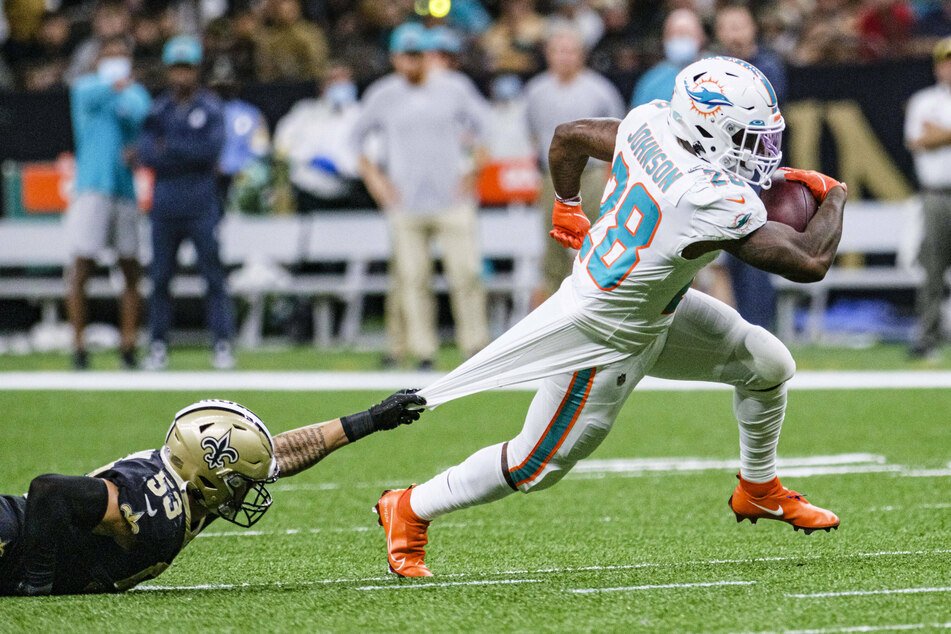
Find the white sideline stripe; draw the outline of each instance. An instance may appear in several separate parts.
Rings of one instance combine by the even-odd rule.
[[[916,630],[928,628],[935,629],[951,629],[951,622],[944,623],[926,623],[885,625],[879,626],[874,625],[852,626],[837,628],[808,629],[796,630],[784,630],[784,634],[833,634],[861,632],[900,631]],[[756,634],[775,634],[771,631],[768,631]]]
[[[752,585],[756,583],[755,581],[715,581],[717,582],[677,583],[667,584],[647,585],[601,588],[570,589],[568,592],[579,594],[588,594],[605,592],[626,591],[637,591],[659,589],[672,589],[723,586]]]
[[[532,570],[515,570],[491,572],[484,573],[485,575],[506,576],[532,574],[543,574],[625,570],[647,568],[679,567],[693,565],[731,565],[770,562],[797,561],[829,558],[829,555],[806,555],[804,556],[787,556],[735,559],[704,560],[683,562],[647,562],[617,565],[597,565],[581,567],[547,568]],[[140,585],[131,591],[155,591],[160,590],[173,591],[233,589],[253,587],[265,588],[269,587],[302,586],[345,583],[361,583],[391,580],[398,583],[393,577],[366,577],[362,578],[341,578],[255,584],[246,583],[238,584],[206,584],[187,586],[166,586]],[[897,556],[910,556],[942,554],[951,553],[951,549],[937,549],[935,550],[903,551],[887,551],[847,554],[835,556],[842,559]],[[467,572],[440,575],[441,578],[470,576]]]
[[[882,590],[860,590],[803,594],[797,594],[787,593],[786,596],[792,598],[821,598],[851,596],[870,596],[874,595],[907,594],[932,593],[951,592],[951,587],[926,587],[921,588],[886,589]]]
[[[0,372],[0,390],[133,391],[207,391],[241,390],[304,391],[396,390],[410,386],[426,386],[444,375],[433,372],[268,372],[263,371],[203,372],[46,372]],[[789,382],[790,389],[884,389],[951,388],[951,371],[802,371]],[[711,382],[677,381],[647,377],[638,386],[638,391],[691,391],[730,390],[730,386]],[[540,382],[532,381],[500,389],[508,391],[536,391]]]
[[[488,585],[527,583],[541,583],[540,579],[512,579],[508,580],[487,580],[456,582],[430,583],[423,583],[392,585],[361,586],[353,589],[362,591],[379,590],[392,590],[415,589],[440,587],[463,586]]]

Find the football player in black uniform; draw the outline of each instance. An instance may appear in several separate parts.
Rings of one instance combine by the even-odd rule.
[[[0,496],[0,596],[122,592],[163,572],[186,544],[218,517],[246,528],[257,522],[272,503],[265,485],[312,467],[329,453],[370,433],[413,422],[420,414],[410,407],[424,405],[424,399],[410,391],[401,391],[366,411],[272,436],[256,414],[238,404],[222,400],[203,400],[177,412],[162,449],[135,453],[84,476],[42,475],[32,480],[27,496]]]

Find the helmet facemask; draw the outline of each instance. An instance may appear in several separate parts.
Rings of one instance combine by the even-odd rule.
[[[265,485],[278,480],[276,475],[263,480],[255,480],[238,473],[232,473],[225,477],[224,481],[231,494],[229,499],[215,509],[210,509],[223,519],[242,527],[247,528],[256,523],[272,504],[272,498]]]
[[[752,185],[768,189],[771,185],[771,177],[780,164],[782,157],[781,146],[784,123],[781,119],[779,124],[771,127],[752,124],[745,127],[730,119],[726,119],[720,124],[732,141],[732,146],[718,158],[722,168]]]

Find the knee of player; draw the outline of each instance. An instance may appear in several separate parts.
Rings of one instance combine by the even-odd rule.
[[[792,378],[796,370],[796,364],[791,354],[784,344],[776,337],[761,327],[753,327],[746,336],[744,343],[751,357],[754,371],[753,385],[748,386],[754,389],[769,389],[782,384]]]

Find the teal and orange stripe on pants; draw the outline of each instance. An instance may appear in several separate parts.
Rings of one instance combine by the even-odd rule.
[[[563,443],[579,416],[585,404],[591,389],[596,371],[596,367],[575,372],[566,394],[541,437],[527,457],[518,465],[509,470],[510,480],[516,488],[538,476]]]

